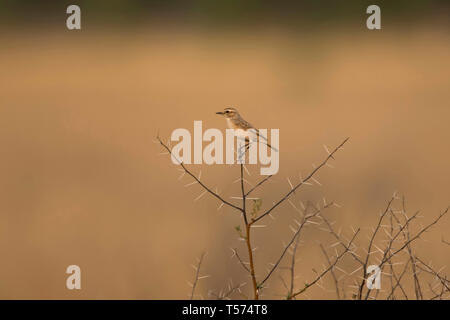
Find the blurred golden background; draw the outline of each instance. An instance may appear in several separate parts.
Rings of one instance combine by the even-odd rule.
[[[199,186],[183,187],[191,181],[187,176],[178,182],[179,170],[153,141],[158,131],[166,139],[175,128],[192,129],[194,120],[203,120],[204,127],[225,128],[224,120],[214,113],[232,104],[257,128],[280,128],[280,171],[260,193],[266,207],[290,189],[287,178],[297,182],[299,171],[304,176],[326,156],[323,144],[333,148],[346,137],[351,138],[333,164],[337,168],[323,170],[317,178],[323,184],[307,187],[295,195],[295,201],[334,200],[342,206],[327,213],[341,227],[371,227],[395,190],[405,195],[410,211],[421,210],[427,223],[449,204],[450,177],[449,122],[450,116],[450,48],[447,7],[443,2],[430,2],[435,6],[426,12],[415,0],[410,6],[382,9],[382,31],[367,31],[365,7],[350,0],[348,7],[328,10],[321,17],[317,5],[303,6],[298,21],[290,8],[273,12],[262,8],[249,18],[250,9],[230,7],[200,10],[202,1],[176,9],[158,7],[147,20],[137,0],[134,8],[121,10],[117,0],[110,16],[107,5],[92,8],[82,1],[82,31],[68,31],[65,26],[65,7],[61,4],[23,12],[10,1],[2,7],[0,63],[0,191],[0,298],[183,299],[188,297],[194,272],[191,266],[204,250],[208,252],[202,270],[211,277],[200,282],[197,292],[206,297],[208,290],[223,288],[232,277],[234,283],[249,281],[229,248],[244,249],[233,228],[241,222],[241,217],[230,209],[217,210],[218,202],[206,195],[198,201],[193,201],[201,192]],[[287,202],[275,211],[276,220],[267,220],[268,227],[255,231],[257,274],[264,274],[267,264],[276,258],[290,235],[288,226],[295,214]],[[423,237],[429,242],[418,242],[417,253],[440,267],[450,263],[449,248],[440,239],[450,240],[448,216]],[[226,197],[239,195],[238,166],[203,166],[190,166],[210,185],[218,187]],[[316,242],[324,237],[312,228],[299,252],[299,286],[312,277],[310,270],[324,263]],[[67,290],[65,269],[73,263],[82,269],[82,290]],[[266,299],[284,291],[278,278],[272,279]],[[333,293],[314,288],[308,294],[309,298],[334,298]],[[251,182],[260,180],[256,168],[251,168]],[[31,21],[23,22],[28,13]]]

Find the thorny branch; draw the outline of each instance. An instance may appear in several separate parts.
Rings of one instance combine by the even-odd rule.
[[[328,155],[325,160],[314,169],[306,178],[301,181],[296,185],[284,196],[269,209],[264,213],[258,217],[252,220],[251,224],[255,223],[263,218],[268,215],[276,208],[282,203],[289,198],[290,195],[294,193],[297,189],[306,183],[324,166],[325,166],[330,159],[334,159],[334,154],[343,147],[343,145],[347,142],[349,138],[347,138],[331,152]]]
[[[412,243],[419,238],[442,218],[448,212],[449,208],[440,213],[433,221],[418,231],[413,235],[410,230],[410,225],[418,216],[418,211],[408,218],[403,197],[402,209],[398,211],[392,208],[393,203],[397,198],[395,194],[388,202],[385,209],[380,215],[370,237],[366,248],[359,247],[365,251],[363,257],[357,252],[359,248],[354,241],[361,229],[353,230],[353,237],[349,241],[341,235],[341,230],[337,231],[333,228],[333,223],[319,213],[333,204],[324,202],[324,206],[309,215],[302,203],[303,213],[301,222],[296,221],[297,229],[291,227],[294,233],[275,262],[264,277],[259,282],[255,271],[254,250],[251,240],[251,231],[255,224],[268,215],[285,201],[289,201],[294,208],[301,213],[289,199],[302,185],[309,184],[309,180],[317,182],[314,176],[323,166],[331,166],[327,164],[349,139],[346,139],[330,152],[326,147],[327,157],[307,175],[305,179],[300,178],[300,182],[294,185],[288,179],[291,189],[270,207],[258,216],[259,206],[249,214],[247,207],[247,201],[250,195],[272,178],[272,175],[267,176],[246,191],[244,185],[244,168],[244,164],[240,164],[240,180],[241,205],[234,204],[224,199],[219,193],[208,186],[179,160],[173,155],[170,147],[161,140],[158,135],[157,140],[170,155],[194,181],[189,185],[198,183],[205,191],[221,202],[220,207],[225,205],[241,213],[245,231],[240,234],[246,245],[249,262],[245,262],[238,253],[237,249],[232,249],[234,255],[251,278],[253,299],[259,299],[261,290],[277,269],[282,269],[281,264],[287,252],[292,252],[292,258],[290,264],[287,268],[290,272],[290,281],[289,285],[281,278],[283,284],[287,291],[287,300],[294,299],[319,282],[329,273],[332,277],[337,298],[346,297],[346,291],[340,287],[341,281],[345,276],[351,277],[362,268],[362,276],[357,277],[361,280],[356,282],[357,292],[353,297],[357,299],[377,299],[380,291],[371,296],[372,289],[368,289],[364,293],[364,286],[368,276],[367,267],[374,254],[382,254],[377,264],[383,275],[385,266],[389,266],[390,278],[390,289],[386,294],[385,299],[395,299],[396,290],[400,290],[404,298],[408,299],[407,288],[402,283],[410,269],[414,286],[415,299],[424,299],[424,292],[419,275],[428,274],[435,278],[435,284],[429,283],[430,291],[433,295],[430,299],[442,299],[450,290],[450,281],[439,271],[434,270],[431,265],[423,262],[413,251]],[[313,222],[327,227],[321,229],[328,232],[337,242],[329,247],[339,246],[342,250],[340,254],[335,247],[336,256],[328,255],[322,243],[318,244],[328,265],[310,282],[305,284],[302,288],[295,290],[295,270],[296,254],[300,239],[302,230],[314,216],[320,218],[322,223]],[[242,284],[235,286],[231,282],[226,290],[221,290],[218,295],[214,293],[208,294],[219,299],[228,299],[234,293],[239,292],[242,296],[247,298],[241,291]],[[355,270],[349,273],[339,267],[338,263],[348,252],[359,267]],[[196,268],[195,280],[192,285],[191,300],[194,296],[198,280],[202,279],[199,274],[204,255],[203,253]],[[382,250],[376,242],[382,230],[387,235],[386,244]],[[393,262],[400,253],[405,253],[409,258],[404,262]],[[395,212],[401,212],[405,219],[399,219]],[[401,264],[405,266],[396,272],[395,266]],[[390,225],[383,224],[388,215],[390,220]],[[340,279],[337,275],[337,271],[344,273]],[[442,244],[450,244],[442,238]]]
[[[339,300],[341,299],[340,295],[339,284],[337,277],[333,268],[331,268],[330,271],[331,274],[334,282],[337,299]],[[320,246],[320,247],[324,256],[325,257],[329,267],[330,265],[331,267],[332,263],[325,249],[321,243]]]
[[[266,276],[260,283],[260,285],[263,285],[270,277],[277,268],[288,250],[294,242],[300,235],[300,233],[306,224],[310,219],[315,217],[318,216],[321,211],[331,206],[332,204],[331,202],[330,204],[326,204],[322,209],[317,209],[314,213],[307,216],[304,216],[303,221],[300,223],[296,223],[298,224],[298,228],[289,242],[285,247],[282,252],[280,256],[275,263]]]
[[[193,266],[196,272],[194,281],[192,285],[192,289],[190,299],[191,300],[193,299],[195,290],[199,279],[204,278],[205,277],[200,277],[200,270],[203,259],[205,255],[205,253],[202,253],[198,261],[198,262],[197,266]]]
[[[167,151],[181,166],[185,172],[189,175],[204,189],[213,196],[222,202],[222,203],[227,205],[243,213],[243,209],[229,202],[222,198],[219,194],[215,192],[210,188],[208,187],[198,178],[178,159],[172,154],[172,150],[161,140],[159,136],[157,138],[159,142]]]
[[[417,264],[416,261],[418,258],[412,251],[411,244],[416,240],[420,238],[422,234],[429,230],[433,226],[448,212],[449,208],[447,208],[442,212],[430,223],[424,227],[423,227],[413,236],[410,235],[409,227],[412,221],[416,219],[419,212],[417,212],[410,217],[407,216],[405,211],[404,200],[403,201],[403,207],[401,211],[405,218],[405,222],[401,222],[395,214],[393,209],[391,209],[392,201],[397,197],[394,195],[389,202],[385,210],[381,215],[370,239],[365,260],[364,259],[363,271],[364,275],[361,280],[357,297],[359,299],[368,299],[372,290],[368,288],[364,296],[363,295],[363,290],[365,282],[367,278],[367,271],[366,273],[369,258],[373,253],[378,252],[382,253],[382,257],[377,265],[383,271],[384,266],[389,263],[392,265],[392,259],[400,253],[405,250],[408,256],[410,262],[414,284],[414,290],[416,299],[423,299],[423,293],[420,284],[416,268]],[[387,226],[382,224],[383,220],[387,213],[390,213],[391,217],[397,221],[397,229],[395,233],[391,226],[391,234],[385,231],[388,236],[386,248],[382,251],[378,246],[376,251],[372,252],[372,246],[374,246],[374,240],[379,230]],[[391,294],[387,297],[389,298],[393,295],[394,291],[397,287],[401,288],[403,294],[407,299],[407,296],[403,288],[400,283],[400,281],[403,276],[402,275],[395,285],[391,286]],[[400,234],[404,234],[404,242],[397,248],[393,248],[395,242],[399,241]],[[395,272],[390,276],[395,277]],[[392,267],[390,272],[393,272]]]
[[[349,251],[352,244],[358,234],[360,230],[359,228],[358,228],[349,242],[344,250],[336,257],[334,261],[312,281],[310,283],[306,283],[303,288],[294,293],[286,299],[290,300],[303,293],[309,288],[315,284],[324,276],[331,270],[332,270],[344,255]]]
[[[249,261],[248,268],[235,249],[233,251],[242,266],[249,272],[252,279],[253,291],[253,295],[254,299],[258,299],[260,289],[276,269],[283,258],[286,252],[298,235],[306,222],[312,217],[319,213],[319,211],[315,214],[305,218],[303,222],[299,227],[298,231],[291,240],[289,244],[284,250],[274,266],[260,283],[257,282],[254,263],[252,243],[251,242],[251,231],[252,225],[267,215],[283,202],[288,199],[291,194],[302,185],[307,183],[323,166],[325,166],[330,159],[334,159],[334,154],[348,141],[348,137],[337,147],[330,153],[327,148],[328,155],[326,159],[318,166],[303,180],[294,187],[282,198],[263,214],[256,218],[252,217],[252,221],[248,221],[246,205],[246,200],[249,195],[272,177],[272,175],[267,176],[246,192],[244,185],[244,165],[240,163],[240,182],[242,198],[242,206],[240,207],[232,203],[227,201],[217,193],[207,186],[195,175],[178,159],[174,156],[171,149],[157,136],[158,141],[170,155],[173,158],[181,165],[182,169],[198,183],[203,189],[214,197],[221,201],[221,203],[241,212],[244,221],[245,229],[244,239],[246,243]]]

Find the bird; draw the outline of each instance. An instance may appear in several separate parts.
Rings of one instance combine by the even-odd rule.
[[[215,113],[221,115],[225,117],[229,128],[237,130],[239,129],[244,130],[247,134],[249,130],[254,130],[257,137],[261,138],[259,140],[278,153],[278,149],[274,148],[268,143],[267,138],[260,134],[258,129],[254,128],[255,127],[242,118],[236,108],[231,107],[227,107],[222,111]],[[249,141],[248,136],[246,140],[247,144]],[[247,146],[248,148],[248,143]]]

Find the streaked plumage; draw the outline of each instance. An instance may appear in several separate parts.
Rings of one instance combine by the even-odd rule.
[[[268,146],[275,151],[279,151],[278,150],[270,145],[265,137],[259,133],[258,129],[254,128],[255,127],[241,117],[239,113],[236,108],[230,107],[226,107],[223,111],[219,112],[216,112],[216,114],[222,115],[226,118],[228,127],[235,130],[240,129],[247,131],[247,130],[251,129],[255,130],[257,136],[261,138],[267,146]]]

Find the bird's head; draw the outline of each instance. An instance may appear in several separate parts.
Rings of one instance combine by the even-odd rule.
[[[234,118],[239,115],[238,111],[234,108],[232,107],[228,107],[223,110],[224,111],[218,112],[215,113],[221,115],[222,115],[227,118]]]

